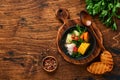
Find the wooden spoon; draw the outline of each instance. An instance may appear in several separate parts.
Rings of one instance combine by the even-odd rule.
[[[83,24],[91,29],[98,43],[98,44],[104,53],[104,51],[106,51],[105,47],[103,45],[96,34],[94,30],[94,26],[95,27],[93,22],[92,24],[92,18],[87,12],[83,11],[80,12],[80,17],[81,21]]]
[[[105,49],[104,45],[102,44],[95,32],[94,29],[96,27],[95,23],[92,23],[92,18],[87,12],[83,11],[80,12],[80,17],[81,21],[83,24],[91,29],[98,43],[98,44],[102,51],[102,54],[106,53],[106,52],[110,54],[108,55],[111,55],[111,58],[113,62],[112,56],[111,53]]]

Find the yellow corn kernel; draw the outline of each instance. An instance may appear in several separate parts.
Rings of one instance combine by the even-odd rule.
[[[90,45],[90,43],[81,43],[81,44],[78,49],[78,52],[82,54],[83,56]]]

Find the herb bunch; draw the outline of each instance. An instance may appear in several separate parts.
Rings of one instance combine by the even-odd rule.
[[[120,19],[120,14],[118,14],[118,10],[120,10],[120,0],[86,0],[86,8],[89,13],[90,14],[94,16],[94,15],[98,15],[100,20],[104,23],[102,24],[104,24],[108,27],[110,27],[114,30],[117,30],[117,25],[115,19],[118,18]]]

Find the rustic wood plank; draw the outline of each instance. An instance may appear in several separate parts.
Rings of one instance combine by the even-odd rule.
[[[107,80],[105,79],[112,80],[118,80],[120,77],[120,63],[119,65],[120,59],[119,60],[120,56],[119,54],[112,53],[115,64],[114,68],[112,72],[104,75],[95,75],[91,74],[86,71],[86,66],[79,66],[71,64],[65,61],[58,52],[57,50],[56,43],[56,38],[58,29],[62,24],[56,19],[55,14],[56,10],[61,7],[64,8],[68,9],[71,15],[71,19],[79,18],[77,14],[82,10],[85,10],[85,1],[83,0],[32,0],[1,0],[0,3],[0,80],[52,80]],[[111,29],[107,28],[99,21],[97,17],[94,17],[94,20],[103,35],[104,42],[103,42],[106,47],[116,47],[120,49],[120,27],[119,25],[118,31],[112,31]],[[55,73],[51,73],[51,74],[45,72],[41,67],[41,59],[47,55],[51,55],[55,56],[58,60],[59,62],[59,66]],[[9,52],[13,51],[13,55],[12,56]],[[118,24],[120,23],[118,19]],[[109,77],[112,76],[112,78]]]

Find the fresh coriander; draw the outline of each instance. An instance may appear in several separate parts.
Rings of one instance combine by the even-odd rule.
[[[120,20],[120,14],[118,14],[118,9],[120,9],[120,1],[118,0],[86,0],[86,8],[89,13],[90,14],[94,16],[95,15],[99,15],[99,19],[107,26],[112,28],[113,30],[117,30],[117,26],[116,23],[115,18],[119,18]]]

